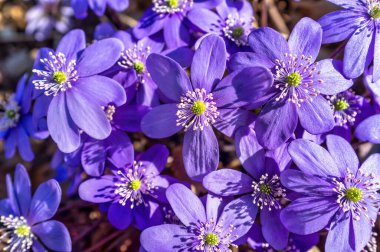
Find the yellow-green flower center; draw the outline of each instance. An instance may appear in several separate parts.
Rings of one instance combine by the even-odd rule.
[[[132,180],[129,185],[132,190],[136,190],[140,189],[141,185],[141,181],[139,180]]]
[[[233,38],[237,39],[241,37],[243,35],[244,31],[245,30],[241,27],[235,27],[237,28],[233,29],[232,34]]]
[[[271,193],[271,189],[270,186],[269,186],[266,184],[260,184],[259,187],[261,192],[263,192],[265,194],[269,194]]]
[[[371,10],[370,14],[373,19],[380,19],[380,6],[376,6]]]
[[[205,238],[205,242],[210,246],[212,247],[218,245],[219,241],[219,237],[216,234],[212,233],[208,233]]]
[[[30,233],[30,227],[26,225],[21,225],[17,227],[14,232],[18,237],[24,237],[29,235]]]
[[[337,100],[334,105],[335,109],[341,111],[347,109],[349,107],[349,103],[344,99],[343,98],[338,100]]]
[[[140,74],[141,73],[145,71],[145,67],[143,63],[141,61],[138,61],[134,62],[133,66],[136,72]]]
[[[67,81],[67,77],[65,73],[61,71],[58,71],[54,72],[52,77],[55,82],[59,84],[61,84]]]
[[[179,0],[167,0],[168,7],[172,9],[177,8],[179,4],[178,1]]]
[[[6,116],[10,119],[14,119],[16,116],[16,111],[14,110],[7,110],[6,112]]]
[[[356,203],[357,202],[361,200],[362,198],[363,200],[362,190],[361,190],[357,188],[353,187],[348,189],[347,189],[345,194],[347,199],[351,201]]]
[[[195,101],[191,107],[191,109],[194,114],[199,116],[203,114],[206,109],[206,105],[205,105],[204,101],[196,100],[198,101]]]
[[[297,86],[301,83],[302,79],[302,77],[298,72],[294,72],[290,74],[287,77],[287,83],[292,86],[296,87]]]

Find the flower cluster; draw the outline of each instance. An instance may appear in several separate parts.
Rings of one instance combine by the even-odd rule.
[[[87,17],[89,8],[98,16],[105,15],[116,24],[102,23],[95,28],[93,40],[81,29],[69,30],[54,48],[43,47],[38,50],[31,73],[22,76],[14,93],[6,93],[0,97],[0,138],[4,143],[5,156],[8,160],[17,154],[25,161],[30,162],[36,158],[32,147],[40,141],[50,137],[57,149],[51,163],[58,181],[70,183],[67,196],[92,206],[98,204],[107,221],[121,233],[133,226],[139,230],[140,251],[180,252],[187,251],[224,252],[246,244],[258,251],[306,251],[319,243],[319,233],[327,231],[325,250],[339,252],[375,251],[377,235],[373,232],[380,206],[380,153],[369,154],[362,163],[363,154],[357,150],[363,140],[380,144],[380,0],[329,1],[343,8],[315,20],[305,17],[298,21],[288,37],[270,27],[259,27],[251,3],[246,0],[155,0],[134,27],[120,30],[118,12],[127,10],[130,0],[71,0],[71,8],[61,1],[40,1],[28,14],[28,32],[33,33],[42,41],[54,28],[64,33],[72,26],[71,15],[82,20]],[[26,169],[21,165],[16,165],[14,184],[8,175],[6,179],[8,198],[0,201],[0,242],[6,251],[75,251],[68,230],[61,222],[50,220],[57,211],[61,198],[61,189],[56,179],[41,183],[32,197],[30,180]],[[223,166],[225,141],[229,141],[240,165]],[[320,53],[322,44],[341,42],[339,52],[330,58]],[[43,19],[45,14],[57,17],[41,26],[37,18]],[[343,61],[336,56],[344,49]]]

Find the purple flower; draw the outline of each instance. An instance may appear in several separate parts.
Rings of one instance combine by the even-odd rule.
[[[299,235],[291,233],[289,234],[289,238],[288,242],[286,246],[282,251],[289,252],[307,252],[314,246],[318,244],[319,240],[319,234],[317,233],[312,234],[308,235]],[[269,245],[263,236],[262,231],[262,227],[256,224],[254,224],[251,229],[247,234],[247,241],[251,248],[259,252],[273,252],[277,250]]]
[[[151,252],[157,251],[164,252],[197,251],[228,251],[230,246],[236,246],[233,242],[247,233],[251,227],[256,216],[257,209],[251,208],[247,208],[245,203],[250,200],[246,197],[235,200],[225,205],[221,199],[211,195],[207,195],[206,210],[200,199],[189,189],[181,184],[174,184],[167,189],[166,194],[168,200],[176,215],[182,224],[165,224],[148,228],[142,232],[140,239],[142,245],[146,251]]]
[[[113,175],[104,175],[98,178],[92,178],[82,183],[79,188],[79,195],[83,200],[96,203],[110,203],[108,211],[108,218],[111,224],[119,229],[126,229],[133,221],[140,230],[152,225],[157,225],[163,222],[163,215],[160,208],[160,203],[167,203],[165,195],[165,190],[174,179],[165,175],[160,175],[166,164],[169,153],[168,149],[162,145],[154,145],[138,158],[135,157],[135,162],[133,156],[129,157],[129,164],[123,167],[118,167],[118,169],[112,170]]]
[[[204,8],[211,9],[217,6],[222,0],[153,0],[153,6],[148,9],[133,30],[134,35],[138,40],[152,35],[162,30],[166,44],[169,48],[173,48],[190,45],[190,35],[189,28],[185,23],[186,19],[185,18],[188,12],[192,8]]]
[[[152,78],[158,86],[159,90],[165,97],[168,103],[153,108],[142,120],[142,131],[148,136],[154,138],[163,138],[173,135],[182,129],[186,130],[183,147],[183,154],[184,164],[188,175],[194,180],[200,181],[207,173],[216,169],[219,162],[219,152],[217,140],[211,126],[216,128],[227,136],[232,136],[238,127],[249,124],[254,118],[252,113],[240,108],[248,103],[239,99],[252,101],[259,98],[272,83],[272,77],[269,71],[261,67],[248,68],[230,75],[221,80],[224,74],[226,58],[226,50],[224,42],[218,35],[208,35],[202,41],[195,53],[191,67],[191,82],[183,69],[174,61],[167,57],[156,54],[152,54],[148,57],[147,66]]]
[[[80,144],[80,130],[95,139],[102,140],[109,136],[111,132],[111,125],[103,109],[110,104],[120,106],[126,102],[126,95],[120,84],[109,78],[98,74],[116,64],[123,47],[119,40],[112,38],[101,40],[85,48],[85,33],[80,30],[73,30],[63,37],[57,47],[56,51],[46,48],[40,49],[40,54],[34,69],[35,77],[33,83],[38,90],[44,90],[43,94],[46,96],[35,110],[41,110],[40,114],[47,113],[47,126],[52,137],[62,151],[67,153],[76,150]]]
[[[223,169],[212,172],[203,178],[203,183],[204,187],[214,194],[222,196],[234,196],[238,195],[248,199],[245,203],[247,208],[257,209],[261,209],[260,218],[263,229],[263,234],[265,238],[271,246],[278,250],[284,249],[288,242],[289,233],[280,220],[280,214],[282,207],[280,201],[286,197],[286,192],[280,181],[280,170],[284,169],[289,163],[290,159],[287,155],[286,150],[287,145],[285,144],[276,150],[267,152],[258,144],[255,133],[250,127],[244,127],[236,132],[236,146],[237,154],[243,166],[248,173],[248,175],[236,170],[228,169]]]
[[[244,0],[235,1],[229,0],[223,0],[216,8],[217,14],[210,10],[202,8],[193,8],[188,14],[188,18],[191,22],[191,23],[204,32],[209,33],[215,33],[223,37],[226,43],[228,53],[233,53],[248,46],[248,36],[253,29],[253,23],[254,19],[252,6],[248,1]]]
[[[129,0],[95,0],[97,1],[91,0],[71,0],[71,5],[74,11],[75,17],[79,19],[83,19],[87,17],[88,13],[88,8],[92,9],[94,13],[98,16],[103,16],[105,12],[107,5],[112,9],[119,12],[123,11],[127,9],[129,5]]]
[[[32,198],[31,189],[31,183],[27,171],[23,165],[19,164],[16,167],[14,183],[13,185],[10,175],[7,175],[6,180],[8,198],[0,201],[0,233],[1,231],[0,242],[7,245],[2,249],[9,251],[46,251],[45,247],[50,250],[66,252],[71,250],[71,239],[67,228],[60,222],[51,219],[58,209],[61,198],[61,189],[56,180],[51,180],[40,184]]]
[[[56,0],[38,0],[37,5],[29,9],[26,14],[26,23],[27,21],[26,32],[28,34],[34,34],[35,38],[40,41],[46,39],[50,36],[55,29],[61,33],[66,33],[72,26],[72,22],[71,17],[73,16],[73,12],[71,8],[65,5],[66,1]]]
[[[378,31],[380,28],[380,2],[377,0],[359,0],[351,1],[329,0],[331,2],[345,9],[332,12],[324,16],[318,21],[321,25],[323,29],[323,43],[333,43],[345,40],[348,40],[344,53],[343,70],[344,75],[350,78],[355,78],[360,76],[373,60],[374,69],[375,69],[373,77],[374,81],[380,80],[380,37]]]
[[[37,137],[36,133],[32,125],[32,117],[29,111],[31,103],[31,90],[26,86],[28,75],[24,74],[19,81],[17,85],[17,89],[15,93],[4,96],[5,99],[0,101],[0,137],[4,142],[5,155],[8,159],[14,156],[17,148],[20,155],[25,161],[32,161],[34,158],[34,154],[31,147],[30,141],[30,137]]]
[[[256,122],[255,129],[260,144],[269,149],[274,149],[289,139],[296,129],[299,120],[303,128],[311,134],[319,134],[330,131],[334,126],[334,120],[333,113],[327,101],[321,94],[328,95],[333,95],[346,90],[353,84],[352,80],[348,80],[341,75],[342,63],[336,60],[328,59],[315,63],[321,45],[322,35],[322,29],[318,23],[308,18],[304,18],[296,24],[287,43],[282,35],[270,28],[262,28],[254,30],[249,37],[249,43],[253,52],[245,52],[234,54],[229,63],[229,68],[235,70],[250,66],[262,65],[271,69],[275,80],[271,90],[254,103],[251,107],[265,104]]]
[[[292,159],[300,170],[288,169],[281,174],[281,180],[282,184],[299,195],[294,201],[281,212],[281,221],[288,230],[297,234],[305,235],[314,233],[325,228],[329,229],[325,247],[327,251],[345,252],[352,251],[361,251],[371,238],[372,226],[375,222],[379,208],[379,198],[378,191],[380,187],[379,174],[380,154],[371,155],[359,168],[359,159],[349,143],[339,136],[329,135],[326,140],[327,150],[312,142],[301,139],[294,140],[289,146],[288,150]]]

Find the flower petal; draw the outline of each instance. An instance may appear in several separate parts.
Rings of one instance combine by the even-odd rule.
[[[163,212],[161,208],[159,203],[154,202],[150,200],[147,200],[147,205],[143,204],[141,204],[134,209],[133,214],[136,225],[138,229],[143,230],[149,227],[159,225],[163,223],[164,221]]]
[[[281,211],[280,217],[283,224],[289,231],[298,234],[304,235],[313,233],[319,231],[324,228],[328,225],[331,219],[339,209],[339,205],[336,203],[336,199],[333,197],[303,197],[297,199]]]
[[[340,177],[341,175],[340,171],[337,166],[335,162],[327,150],[317,144],[307,140],[300,139],[296,139],[289,144],[288,151],[293,161],[297,166],[300,170],[307,174],[314,175],[330,176]]]
[[[208,190],[217,195],[224,196],[233,196],[247,193],[252,192],[252,178],[242,172],[230,169],[222,169],[217,171],[213,171],[203,178],[203,186]]]
[[[152,78],[159,88],[162,93],[168,98],[173,101],[179,101],[181,96],[185,94],[188,91],[192,91],[193,89],[186,73],[178,63],[168,57],[153,53],[148,56],[146,63],[148,70]]]
[[[189,189],[185,186],[177,183],[177,184],[170,185],[166,191],[166,195],[169,202],[174,212],[180,221],[186,226],[194,225],[198,223],[198,221],[205,222],[206,220],[206,215],[204,207],[202,203],[198,197]]]
[[[146,251],[151,252],[159,251],[162,252],[172,252],[178,249],[182,249],[187,246],[184,240],[188,239],[191,234],[188,233],[187,228],[181,225],[169,224],[165,224],[156,226],[145,229],[141,234],[140,239],[141,245],[144,247]]]
[[[178,109],[176,104],[164,104],[166,105],[161,105],[154,108],[146,114],[142,120],[141,125],[142,130],[148,137],[155,138],[164,138],[173,135],[179,131],[184,127],[180,126],[177,126],[177,116],[176,114]]]
[[[204,38],[195,52],[192,63],[191,68],[191,78],[194,88],[206,89],[207,93],[211,92],[215,84],[221,80],[225,71],[226,65],[226,58],[227,56],[225,43],[224,43],[223,39],[216,35],[212,34]]]
[[[60,94],[54,97],[50,103],[47,115],[47,125],[52,138],[57,144],[59,149],[63,152],[69,153],[75,151],[79,147],[80,143],[80,136],[78,127],[76,126],[71,118],[67,108],[65,99],[66,93]]]
[[[16,195],[15,188],[14,188],[10,174],[7,174],[6,177],[6,186],[7,194],[9,201],[10,206],[14,214],[18,216],[21,214],[20,208],[17,196]]]
[[[111,67],[119,60],[122,49],[123,51],[123,46],[122,42],[118,39],[114,38],[108,38],[96,42],[85,49],[81,54],[76,67],[79,77],[86,77],[94,75],[103,72]]]
[[[329,131],[334,128],[335,123],[333,113],[333,111],[330,106],[326,99],[320,95],[314,97],[312,101],[306,101],[302,103],[298,110],[299,117],[300,123],[305,130],[312,134],[319,134],[324,133]]]
[[[378,153],[374,153],[376,154],[371,154],[364,162],[360,168],[360,171],[366,173],[372,173],[374,174],[376,178],[380,178],[380,168],[379,170],[380,164],[380,154]]]
[[[275,101],[273,98],[263,109],[260,114],[255,124],[255,131],[258,138],[259,143],[263,146],[269,149],[274,149],[276,148],[288,140],[294,132],[298,122],[298,117],[295,104],[287,101],[279,102]]]
[[[31,183],[27,171],[23,165],[22,164],[18,164],[17,163],[14,177],[15,181],[14,188],[16,196],[19,203],[21,215],[25,216],[28,214],[29,208],[31,201]]]
[[[219,153],[218,142],[216,137],[211,126],[207,126],[202,130],[195,130],[189,129],[185,134],[183,148],[182,152],[184,165],[188,176],[196,181],[201,181],[205,175],[212,171],[216,170],[219,162]]]
[[[113,115],[113,124],[118,128],[125,131],[130,132],[141,132],[141,123],[142,119],[150,110],[150,108],[146,106],[136,105],[131,104],[127,104],[117,108],[115,113]]]
[[[315,61],[318,55],[321,46],[322,38],[322,29],[319,23],[307,17],[300,20],[295,26],[289,37],[288,43],[291,52],[299,57],[304,54],[307,57],[311,56],[313,61]]]
[[[352,173],[356,173],[359,167],[359,160],[354,150],[351,146],[351,144],[341,137],[336,135],[327,135],[326,140],[327,148],[331,156],[337,165],[341,172],[342,178],[346,173],[348,167]]]
[[[40,222],[45,221],[53,217],[57,210],[59,206],[61,199],[62,192],[60,187],[57,181],[52,179],[40,184],[40,185],[35,192],[30,205],[28,220],[29,224],[34,224]]]
[[[352,252],[356,251],[355,249],[354,239],[353,235],[353,231],[351,225],[351,221],[349,215],[350,214],[345,214],[345,217],[333,224],[327,235],[326,244],[325,243],[326,251],[329,252]],[[361,251],[360,249],[357,251]]]
[[[108,219],[111,224],[115,227],[120,230],[123,230],[129,227],[132,222],[133,218],[133,212],[132,210],[130,201],[127,201],[125,206],[122,205],[118,202],[113,202],[110,206],[108,210]]]
[[[252,112],[242,109],[236,108],[238,109],[218,109],[219,115],[215,122],[213,124],[214,127],[224,134],[232,138],[234,134],[237,129],[243,126],[248,125],[255,120],[255,116]]]
[[[71,117],[77,126],[94,139],[101,140],[106,138],[110,135],[111,131],[111,126],[102,108],[98,104],[94,103],[80,87],[74,87],[67,91],[66,90],[67,96],[66,95],[67,105]]]
[[[139,23],[138,24],[134,26],[133,31],[134,36],[138,39],[143,39],[141,38],[147,37],[156,33],[160,31],[164,26],[165,22],[167,18],[167,15],[163,15],[152,10],[151,6],[143,15],[140,19]]]
[[[143,161],[145,164],[146,173],[154,175],[156,175],[160,174],[165,167],[169,156],[169,152],[168,148],[164,145],[160,144],[156,144],[152,146],[145,152],[142,155],[139,159],[139,161]]]
[[[67,229],[63,223],[53,220],[49,221],[43,222],[32,227],[31,231],[39,238],[46,247],[54,251],[58,251],[63,252],[72,250],[72,247],[70,235]]]
[[[163,28],[164,36],[166,44],[169,48],[176,48],[182,46],[186,46],[189,44],[190,40],[190,34],[181,17],[177,15],[173,15],[169,17],[168,17]]]
[[[287,229],[282,225],[280,218],[280,214],[281,210],[273,208],[270,211],[266,206],[261,212],[260,217],[262,225],[262,234],[265,239],[273,248],[277,250],[281,250],[285,248],[288,243],[289,233]]]
[[[29,162],[33,160],[34,158],[35,157],[31,146],[29,137],[23,126],[19,126],[18,128],[17,126],[17,144],[20,155],[22,158],[24,160]]]
[[[218,27],[221,20],[220,19],[218,15],[212,11],[208,9],[202,8],[192,8],[187,15],[187,17],[192,24],[202,31],[206,33],[216,33],[218,32],[220,28]]]
[[[328,95],[334,95],[338,93],[342,92],[348,89],[353,85],[353,80],[345,78],[342,74],[343,68],[343,62],[338,60],[330,59],[326,59],[318,62],[318,66],[320,74],[315,76],[314,82],[317,86],[318,90],[323,94]],[[319,80],[323,80],[320,84]]]
[[[57,46],[56,51],[57,52],[63,53],[66,57],[66,62],[70,62],[72,60],[77,60],[78,56],[79,56],[78,53],[86,47],[86,40],[84,31],[79,29],[76,29],[72,30],[66,34],[62,38]]]
[[[106,156],[106,152],[104,150],[105,146],[104,145],[104,141],[95,140],[95,139],[89,137],[83,144],[82,150],[81,161],[83,168],[88,175],[93,176],[99,176],[103,175],[105,167]]]
[[[92,178],[81,183],[78,189],[79,196],[83,200],[95,203],[103,203],[108,202],[114,200],[116,196],[114,192],[115,190],[115,183],[116,181],[113,176],[107,175],[97,178]]]
[[[376,81],[380,80],[380,31],[379,33],[380,28],[380,24],[378,22],[377,24],[376,31],[377,31],[374,36],[375,36],[374,48],[374,52],[373,71],[373,82],[378,82]]]
[[[358,125],[355,131],[355,136],[359,139],[363,141],[368,141],[374,143],[380,143],[380,115],[375,115],[366,119]]]
[[[107,149],[106,149],[108,157],[108,160],[114,165],[119,168],[124,167],[128,164],[133,164],[133,156],[134,154],[133,145],[128,135],[122,131],[118,130],[113,130],[110,135],[105,141],[107,145]]]

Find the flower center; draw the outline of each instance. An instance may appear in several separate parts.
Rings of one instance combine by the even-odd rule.
[[[115,106],[113,105],[107,105],[106,107],[102,106],[102,108],[104,111],[108,120],[111,122],[113,120],[113,116],[116,110]]]
[[[362,191],[360,189],[353,187],[346,190],[346,198],[351,201],[353,202],[357,202],[363,199]]]
[[[52,77],[55,82],[59,84],[61,84],[67,81],[67,77],[65,73],[61,71],[56,71],[58,72],[54,72]]]
[[[144,204],[145,207],[148,204],[143,200],[143,195],[148,195],[154,198],[158,197],[154,193],[154,189],[158,189],[152,183],[150,175],[146,174],[146,170],[144,167],[142,162],[138,162],[134,161],[132,167],[122,170],[118,170],[117,175],[118,182],[115,183],[116,188],[114,192],[116,195],[120,197],[119,202],[121,205],[125,206],[128,199],[131,203],[131,209],[136,205]]]
[[[290,74],[287,77],[287,83],[292,86],[296,87],[297,86],[301,83],[302,79],[302,77],[298,72],[294,72]]]
[[[14,119],[15,118],[17,114],[15,110],[11,109],[6,111],[6,116],[10,119]]]
[[[179,3],[178,0],[168,0],[167,3],[169,7],[169,8],[173,9],[178,7]]]
[[[279,175],[274,175],[270,178],[267,173],[261,176],[259,182],[253,181],[252,184],[253,193],[252,191],[253,203],[262,209],[267,206],[270,212],[273,206],[276,210],[281,208],[280,202],[279,204],[279,199],[286,197],[286,190],[281,187]]]
[[[140,74],[144,72],[145,68],[144,64],[140,61],[136,61],[135,63],[134,61],[133,67],[138,74]]]
[[[370,14],[372,18],[378,20],[376,19],[380,19],[380,6],[375,6],[375,8],[374,6],[370,12]]]
[[[345,110],[349,107],[349,103],[343,98],[342,98],[338,100],[337,100],[334,106],[335,106],[335,109],[340,111]]]
[[[261,191],[265,194],[269,194],[271,193],[271,189],[269,185],[264,184],[260,184],[259,187]]]
[[[244,33],[244,29],[241,27],[237,27],[235,28],[234,28],[232,32],[232,36],[236,39],[240,38]]]
[[[192,112],[197,115],[199,116],[203,114],[206,109],[206,105],[205,105],[204,101],[200,101],[198,100],[196,101],[195,101],[193,105],[191,107]]]
[[[24,252],[29,251],[33,243],[34,236],[24,217],[20,217],[11,215],[7,216],[0,216],[0,242],[7,245],[2,249],[5,251],[17,251]]]
[[[141,185],[141,181],[137,179],[136,180],[132,180],[130,183],[130,188],[135,191],[139,189],[140,189]]]
[[[213,233],[208,233],[205,237],[205,241],[208,245],[212,247],[218,245],[219,241],[219,239],[218,235],[217,235]]]
[[[19,236],[20,237],[24,237],[29,235],[30,233],[30,227],[26,225],[22,225],[18,226],[15,230],[15,234]]]
[[[41,69],[33,69],[32,72],[37,76],[41,78],[32,81],[32,82],[37,90],[44,90],[44,94],[47,96],[51,95],[56,96],[60,92],[64,92],[68,89],[72,87],[72,84],[78,80],[78,74],[76,70],[76,61],[74,60],[67,62],[66,56],[62,53],[58,53],[54,54],[50,52],[47,58],[39,59],[43,66]]]
[[[193,91],[188,91],[185,95],[181,97],[180,102],[177,106],[178,110],[176,114],[177,116],[177,126],[181,126],[185,127],[185,132],[191,125],[194,130],[203,130],[204,126],[209,126],[216,121],[215,120],[219,115],[215,102],[213,102],[213,94],[207,94],[205,89],[196,89]]]

